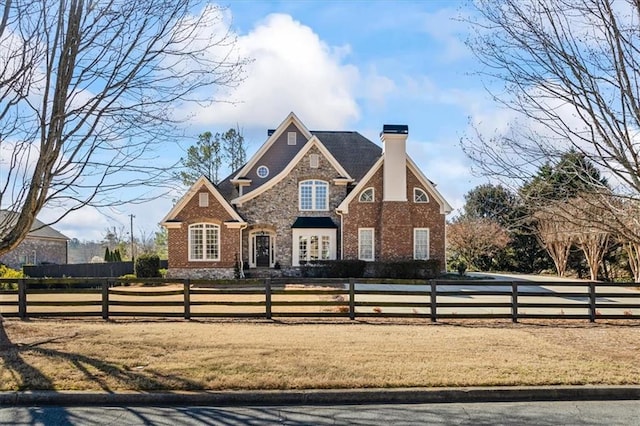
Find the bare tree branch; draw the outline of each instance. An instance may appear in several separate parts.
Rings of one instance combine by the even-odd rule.
[[[7,217],[11,219],[0,224],[0,254],[14,248],[29,231],[37,214],[46,206],[64,206],[64,212],[51,223],[86,205],[101,207],[155,198],[171,179],[171,161],[161,156],[163,147],[173,145],[181,133],[181,124],[189,117],[182,114],[192,103],[210,104],[242,80],[244,60],[237,55],[234,36],[230,33],[221,8],[191,0],[111,0],[100,2],[81,0],[42,1],[15,0],[4,2],[0,25],[0,207],[16,213]]]

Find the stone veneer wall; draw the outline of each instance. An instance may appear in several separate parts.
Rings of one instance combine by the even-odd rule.
[[[169,269],[173,271],[186,270],[195,275],[200,270],[204,271],[210,268],[224,268],[233,270],[240,239],[240,230],[236,228],[229,228],[223,223],[233,219],[216,199],[213,194],[209,193],[209,207],[199,207],[199,192],[208,192],[204,185],[188,202],[174,219],[183,223],[179,228],[168,228]],[[189,261],[188,254],[188,225],[196,223],[212,223],[220,226],[220,261]]]
[[[275,230],[276,235],[275,248],[275,260],[284,268],[290,267],[292,263],[292,231],[291,226],[298,216],[331,217],[335,224],[340,226],[340,219],[335,212],[336,208],[346,195],[346,186],[333,185],[333,179],[340,177],[338,173],[317,148],[313,147],[299,162],[284,179],[265,192],[237,207],[237,210],[254,229],[258,229],[262,227]],[[299,182],[309,179],[323,180],[329,182],[329,211],[299,211],[298,188]],[[248,247],[250,228],[243,233],[243,258],[245,262],[249,259]],[[320,154],[319,168],[310,168],[310,154]],[[337,253],[340,253],[340,231],[338,228],[337,241]]]
[[[413,228],[429,228],[430,238],[430,258],[441,260],[444,268],[445,252],[445,216],[440,213],[440,206],[434,198],[413,173],[407,167],[407,190],[408,202],[383,202],[383,168],[381,167],[363,188],[374,187],[375,193],[375,203],[359,203],[357,193],[349,207],[349,213],[344,215],[343,244],[344,259],[358,259],[358,228],[363,227],[375,228],[375,260],[413,259]],[[413,190],[416,186],[424,190],[429,194],[430,199],[429,203],[413,203]]]
[[[67,264],[67,240],[43,239],[35,238],[31,237],[27,237],[13,250],[0,257],[0,262],[14,269],[20,269],[23,264],[34,264],[34,252],[35,254],[35,264],[39,264],[43,262],[57,264]]]

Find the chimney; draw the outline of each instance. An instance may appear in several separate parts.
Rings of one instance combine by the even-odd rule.
[[[408,125],[384,125],[383,130],[380,136],[383,146],[383,154],[384,158],[383,169],[383,201],[407,201],[406,178],[406,142],[408,135]]]

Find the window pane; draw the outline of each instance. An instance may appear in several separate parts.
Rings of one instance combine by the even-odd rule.
[[[300,187],[300,206],[301,210],[309,210],[313,209],[313,197],[312,195],[313,187],[311,182],[303,182]]]
[[[360,229],[359,234],[359,258],[365,260],[373,260],[373,229]]]
[[[325,182],[317,181],[315,183],[315,210],[327,210],[327,186],[328,186]]]
[[[330,237],[328,236],[322,236],[322,249],[321,258],[324,260],[330,259]]]
[[[306,237],[300,236],[299,239],[299,260],[302,261],[308,261],[307,241]]]
[[[316,236],[311,236],[310,238],[309,259],[310,260],[318,260],[319,256],[319,250],[318,237]]]
[[[190,228],[190,259],[203,259],[202,243],[203,243],[203,225],[195,225]]]
[[[218,241],[218,236],[219,230],[217,226],[207,225],[206,230],[206,259],[213,260],[218,259],[218,249],[219,248]]]
[[[415,229],[414,234],[414,259],[424,260],[428,259],[429,255],[429,233],[428,229]]]

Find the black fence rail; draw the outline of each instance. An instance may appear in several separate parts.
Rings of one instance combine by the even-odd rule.
[[[30,318],[43,317],[99,317],[105,319],[113,317],[174,317],[186,319],[212,317],[242,317],[271,319],[277,317],[333,317],[354,319],[368,317],[407,318],[424,318],[435,322],[440,319],[469,318],[509,319],[514,322],[524,319],[581,319],[593,322],[599,319],[640,319],[640,291],[634,283],[496,281],[477,281],[354,279],[274,279],[232,280],[123,279],[113,278],[85,279],[0,279],[0,288],[11,288],[0,291],[0,313],[6,317]]]
[[[125,262],[86,263],[84,264],[63,264],[27,265],[23,266],[23,273],[27,276],[33,278],[40,278],[89,277],[119,277],[128,274],[134,274],[134,265],[130,260]],[[168,268],[168,260],[160,260],[160,268]]]

